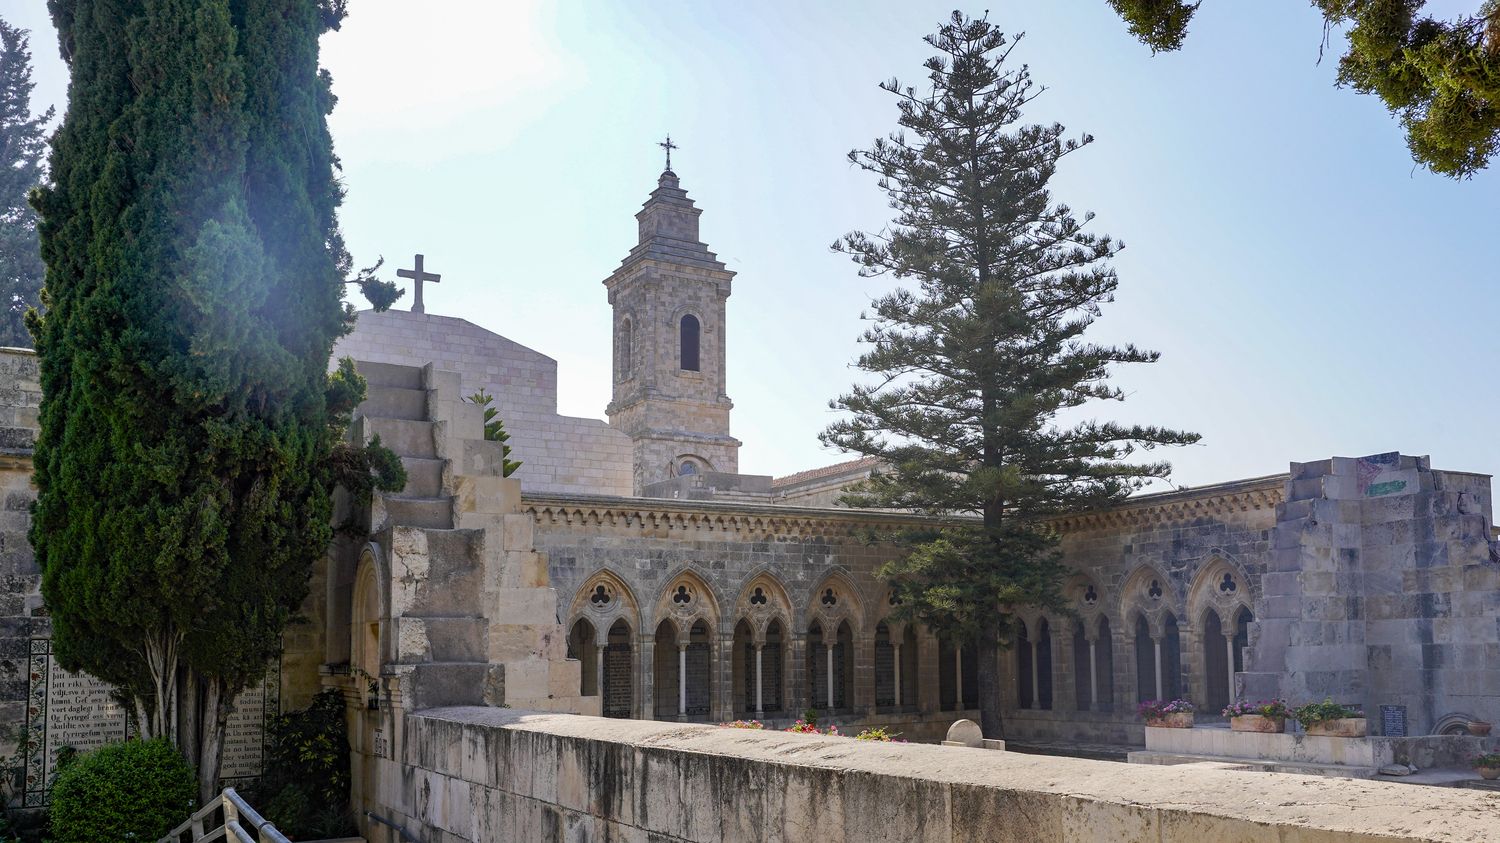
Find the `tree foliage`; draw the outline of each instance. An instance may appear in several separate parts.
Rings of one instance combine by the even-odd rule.
[[[25,324],[25,311],[39,306],[44,271],[38,242],[36,213],[27,202],[28,193],[43,182],[46,147],[44,128],[53,119],[53,109],[33,117],[29,103],[34,86],[28,33],[0,20],[0,345],[30,347],[33,342]]]
[[[1485,167],[1500,145],[1500,1],[1483,0],[1474,14],[1443,21],[1422,13],[1427,0],[1311,0],[1325,18],[1325,40],[1333,27],[1346,27],[1347,49],[1339,61],[1338,84],[1378,96],[1402,123],[1413,158],[1436,173],[1465,179]],[[1137,37],[1157,52],[1180,49],[1199,3],[1180,0],[1107,0]]]
[[[980,516],[977,522],[899,535],[911,552],[881,571],[892,582],[902,614],[922,620],[941,634],[978,643],[983,727],[992,737],[1000,732],[996,649],[1008,630],[1007,613],[1015,605],[1058,606],[1064,570],[1046,521],[1061,513],[1109,505],[1170,472],[1169,464],[1135,459],[1140,449],[1196,442],[1196,434],[1095,420],[1073,421],[1090,402],[1123,400],[1123,392],[1107,383],[1111,366],[1156,361],[1155,351],[1090,343],[1083,335],[1118,286],[1110,261],[1121,244],[1086,229],[1091,218],[1054,201],[1047,186],[1061,159],[1091,143],[1091,137],[1066,138],[1062,125],[1022,125],[1022,111],[1038,93],[1026,67],[1006,64],[1015,45],[987,21],[957,14],[926,40],[939,54],[925,62],[930,85],[922,92],[893,80],[881,86],[898,100],[900,131],[850,155],[852,164],[876,174],[897,215],[880,233],[851,232],[833,246],[857,262],[862,276],[889,275],[906,283],[875,300],[859,368],[878,376],[831,403],[848,414],[823,432],[825,443],[880,458],[885,466],[845,500],[852,505],[899,508],[934,516]]]
[[[498,410],[492,406],[493,398],[486,390],[481,389],[465,399],[470,403],[484,407],[484,438],[488,441],[495,441],[502,444],[503,477],[509,477],[523,464],[519,461],[513,461],[509,459],[512,449],[507,443],[510,437],[504,428],[503,420],[498,417]]]
[[[328,24],[324,9],[311,0],[49,0],[71,76],[68,111],[52,145],[49,185],[36,194],[49,310],[33,319],[43,390],[35,478],[39,491],[32,531],[60,664],[113,682],[131,700],[147,736],[172,736],[199,774],[200,799],[215,789],[226,719],[235,695],[258,681],[280,649],[282,628],[306,595],[311,566],[327,547],[337,445],[365,386],[349,365],[326,371],[334,339],[352,328],[353,308],[342,300],[351,265],[335,220],[341,197],[326,117],[333,104],[329,77],[318,69],[318,38]]]

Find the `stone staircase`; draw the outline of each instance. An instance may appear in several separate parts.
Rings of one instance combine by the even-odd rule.
[[[458,374],[426,368],[358,361],[356,368],[367,381],[367,399],[357,408],[351,429],[358,442],[377,437],[401,458],[409,479],[401,493],[376,495],[368,513],[372,541],[383,550],[388,567],[389,645],[384,652],[396,659],[383,670],[398,677],[402,706],[408,710],[455,705],[505,705],[552,710],[579,710],[578,662],[567,660],[565,634],[557,620],[557,594],[548,586],[545,558],[531,547],[531,518],[519,513],[519,482],[502,477],[503,456],[500,444],[483,440],[483,409],[462,401]]]
[[[377,495],[372,515],[375,536],[389,554],[392,595],[391,631],[395,639],[397,662],[407,668],[412,692],[405,702],[411,708],[503,702],[503,673],[496,677],[487,657],[487,620],[483,604],[483,569],[477,547],[483,537],[479,529],[455,529],[454,495],[450,493],[449,460],[439,453],[445,425],[430,413],[430,392],[423,368],[362,362],[356,367],[367,383],[367,397],[358,409],[356,422],[366,439],[376,437],[401,458],[409,479],[400,493]]]

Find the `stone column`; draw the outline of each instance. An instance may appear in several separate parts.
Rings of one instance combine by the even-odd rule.
[[[1040,709],[1039,660],[1039,647],[1037,641],[1028,639],[1028,646],[1031,652],[1031,685],[1032,695],[1029,708],[1034,709]]]
[[[1233,633],[1224,633],[1226,645],[1226,679],[1228,687],[1227,699],[1231,705],[1236,702],[1235,695],[1234,645],[1235,637]]]
[[[654,636],[637,635],[635,651],[639,656],[639,666],[636,685],[641,689],[638,698],[638,718],[648,720],[655,720],[654,696],[657,691],[655,687],[655,671]]]
[[[755,681],[755,713],[757,719],[761,719],[763,715],[763,687],[762,670],[763,644],[757,643],[754,648],[755,656],[755,665],[754,669]]]
[[[686,714],[687,692],[687,651],[688,645],[679,643],[679,701],[678,712],[679,718],[684,718]]]
[[[960,642],[954,642],[955,678],[955,710],[961,711],[965,709],[963,690],[963,669],[962,648]]]
[[[596,692],[599,696],[602,704],[605,697],[605,671],[604,667],[605,659],[605,645],[596,643]]]
[[[1163,697],[1162,650],[1160,637],[1153,637],[1155,674],[1155,698],[1160,701]]]
[[[902,695],[902,644],[898,642],[893,645],[894,657],[894,700],[895,706],[899,708],[903,704]]]
[[[1090,711],[1098,711],[1097,653],[1096,653],[1097,641],[1091,637],[1088,641],[1089,665],[1090,693]]]
[[[823,644],[825,650],[826,674],[825,684],[827,709],[833,710],[834,704],[834,646],[825,641]]]

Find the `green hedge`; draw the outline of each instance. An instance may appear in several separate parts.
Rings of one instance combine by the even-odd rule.
[[[193,771],[174,746],[161,739],[112,744],[86,754],[66,765],[58,774],[52,791],[51,820],[51,843],[101,843],[105,841],[156,841],[187,818],[195,808],[196,780]]]

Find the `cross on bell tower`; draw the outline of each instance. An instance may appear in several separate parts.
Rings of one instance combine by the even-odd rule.
[[[403,269],[397,271],[398,277],[411,279],[414,283],[414,297],[411,312],[416,313],[425,313],[422,290],[422,285],[424,281],[435,283],[440,282],[440,274],[425,272],[423,264],[424,258],[423,254],[416,254],[414,260],[414,269],[409,270]]]
[[[671,172],[671,150],[681,148],[672,142],[669,133],[664,142],[657,144],[665,150],[666,154],[665,170]]]

